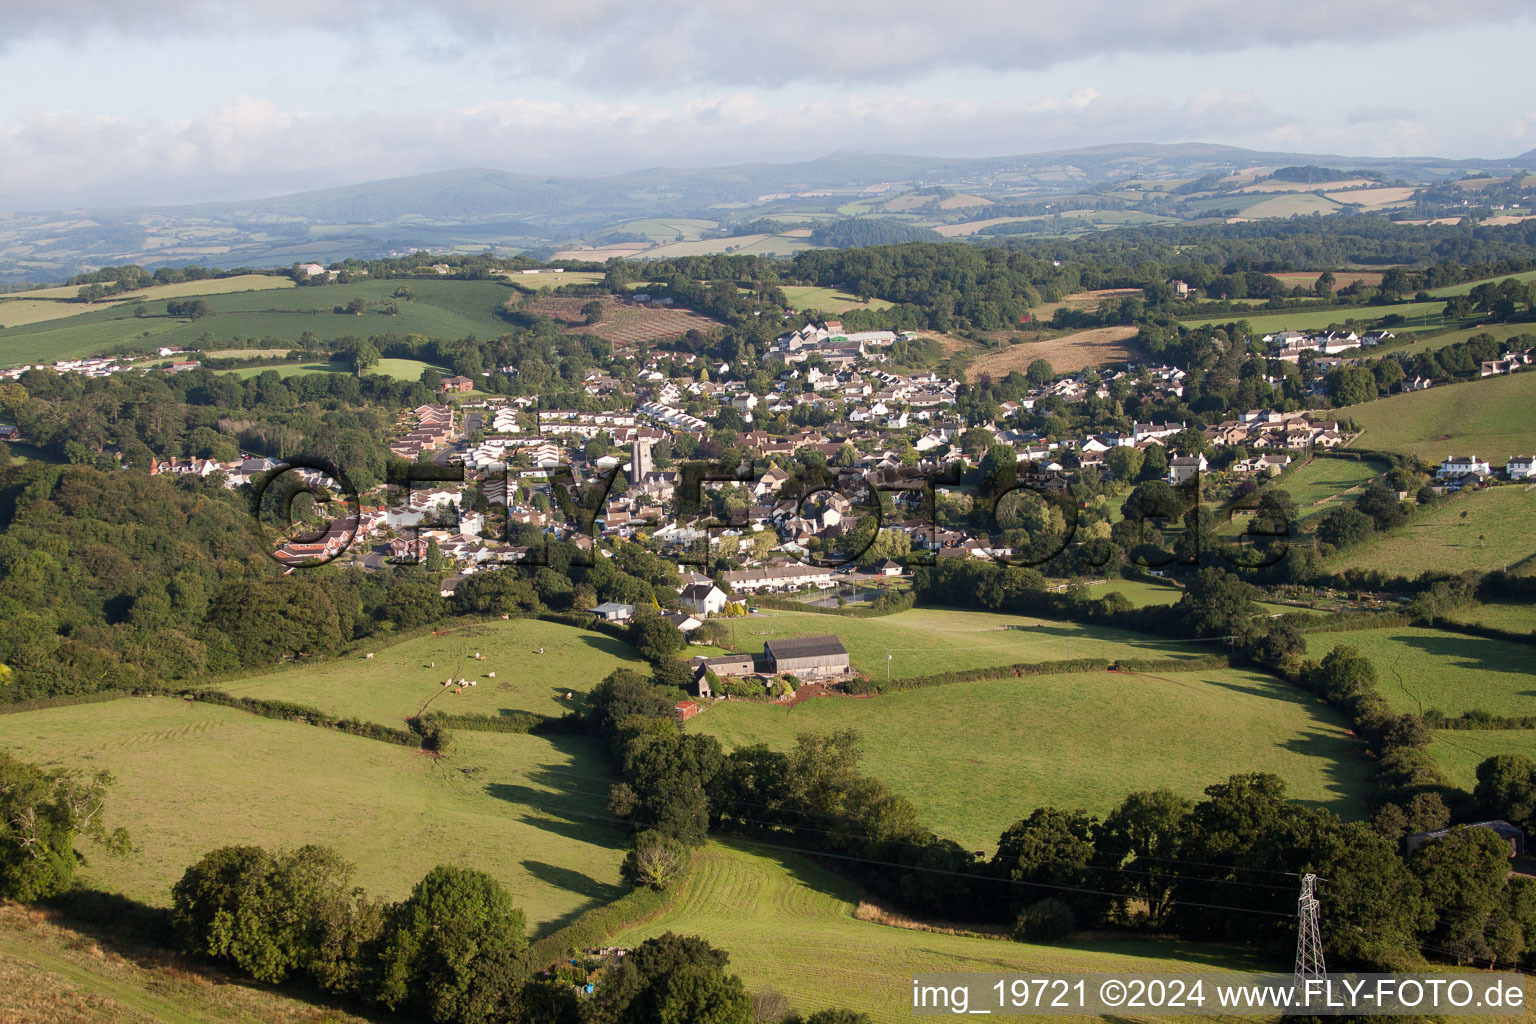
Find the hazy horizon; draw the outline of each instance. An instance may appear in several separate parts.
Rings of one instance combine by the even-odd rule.
[[[1021,154],[1121,142],[1203,142],[1282,152],[1503,159],[1536,148],[1536,108],[1524,69],[1536,26],[1530,6],[1507,0],[1478,0],[1452,8],[1408,7],[1377,0],[1341,5],[1308,1],[1271,12],[1239,12],[1210,0],[1127,10],[1105,0],[984,3],[953,10],[908,2],[844,4],[832,11],[798,0],[758,12],[733,2],[706,9],[666,3],[641,10],[604,0],[554,10],[459,0],[425,11],[396,0],[370,0],[342,11],[289,2],[261,7],[182,0],[143,10],[87,2],[60,8],[35,0],[0,0],[8,31],[0,46],[0,209],[54,209],[246,199],[480,165],[519,173],[598,176],[657,166],[700,168],[751,162],[793,163],[838,151],[962,157]],[[1453,75],[1454,59],[1476,52],[1478,74]]]

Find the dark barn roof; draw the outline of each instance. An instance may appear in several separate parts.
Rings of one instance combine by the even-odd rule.
[[[846,656],[847,652],[839,638],[834,635],[818,635],[803,637],[775,639],[765,643],[765,649],[775,659],[809,658],[842,655]]]

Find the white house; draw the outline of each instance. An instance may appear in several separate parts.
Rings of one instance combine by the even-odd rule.
[[[1536,476],[1536,456],[1510,456],[1506,465],[1506,475],[1511,479],[1530,479]]]
[[[1488,461],[1474,455],[1466,457],[1456,456],[1450,457],[1443,461],[1436,473],[1437,478],[1451,478],[1469,475],[1487,476],[1491,474],[1491,467]]]
[[[692,583],[682,589],[680,596],[682,604],[692,610],[695,614],[706,615],[718,614],[725,606],[727,597],[724,591],[712,583]]]
[[[1185,483],[1194,477],[1197,472],[1204,473],[1208,468],[1208,463],[1202,453],[1193,457],[1177,456],[1169,460],[1169,469],[1168,482],[1175,486]]]

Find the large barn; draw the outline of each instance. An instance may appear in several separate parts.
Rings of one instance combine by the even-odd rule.
[[[776,639],[764,643],[764,657],[771,674],[793,674],[803,679],[842,677],[850,674],[850,658],[840,639],[833,634],[803,637]]]

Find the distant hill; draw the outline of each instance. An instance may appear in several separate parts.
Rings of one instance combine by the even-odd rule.
[[[979,158],[948,158],[843,152],[797,163],[756,163],[697,169],[659,167],[602,177],[538,176],[486,168],[466,168],[255,200],[179,206],[28,212],[0,216],[0,282],[55,280],[108,264],[260,266],[378,256],[415,249],[549,253],[597,245],[605,234],[627,238],[627,223],[679,217],[706,223],[700,251],[790,251],[813,244],[805,234],[762,240],[749,250],[723,241],[741,224],[775,218],[796,224],[869,214],[906,222],[924,237],[931,228],[951,237],[978,233],[963,224],[970,215],[940,203],[898,210],[895,199],[915,189],[948,189],[1004,207],[1046,203],[1054,216],[1078,206],[1096,213],[1071,226],[1092,231],[1132,223],[1166,223],[1257,208],[1253,218],[1333,210],[1339,200],[1279,203],[1227,202],[1235,175],[1294,169],[1348,168],[1400,186],[1430,185],[1476,173],[1509,175],[1536,168],[1536,150],[1508,161],[1370,158],[1254,151],[1212,143],[1118,144],[1032,154]],[[1118,191],[1133,183],[1140,193]]]

